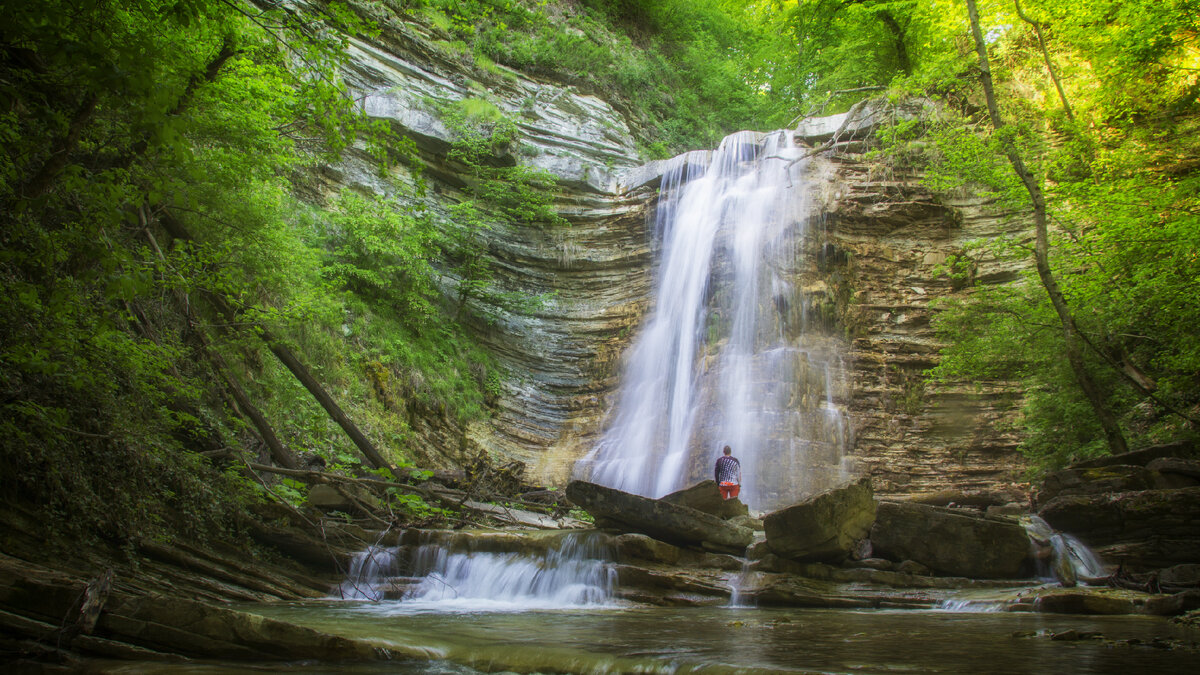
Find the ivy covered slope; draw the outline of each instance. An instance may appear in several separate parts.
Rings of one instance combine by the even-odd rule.
[[[293,467],[319,460],[336,472],[439,462],[460,448],[426,448],[410,425],[426,417],[459,426],[488,417],[504,371],[480,340],[500,311],[532,312],[543,299],[498,288],[486,233],[500,222],[547,229],[564,227],[553,206],[554,176],[516,163],[517,127],[480,93],[453,105],[425,100],[451,135],[451,147],[442,151],[461,171],[455,202],[442,204],[428,191],[418,148],[383,121],[372,122],[346,81],[352,37],[383,41],[376,20],[416,23],[440,37],[433,59],[450,58],[502,75],[495,62],[602,91],[649,130],[642,138],[647,157],[713,141],[767,109],[762,88],[742,76],[734,44],[753,38],[746,25],[716,4],[663,3],[651,10],[630,3],[446,2],[279,3],[217,0],[9,2],[0,35],[0,270],[7,290],[0,299],[0,494],[7,506],[16,504],[89,540],[128,545],[185,529],[201,537],[242,532],[247,507],[265,499],[304,503],[305,484],[249,470],[248,464]],[[322,167],[338,166],[349,151],[373,167],[379,192],[314,189]],[[428,506],[410,495],[395,505],[400,517],[428,517]]]
[[[345,12],[302,18],[235,2],[10,2],[3,31],[2,208],[2,394],[3,494],[9,502],[20,496],[76,533],[121,544],[184,524],[203,536],[236,527],[242,509],[260,488],[243,473],[241,461],[215,465],[202,455],[234,451],[239,458],[294,463],[296,450],[320,451],[333,462],[351,462],[353,446],[270,349],[299,355],[323,385],[353,405],[354,418],[384,447],[401,449],[406,432],[402,418],[382,414],[361,374],[396,358],[386,346],[390,340],[417,341],[416,327],[436,323],[439,307],[428,260],[437,246],[419,219],[349,195],[320,215],[297,205],[287,177],[320,157],[334,155],[358,138],[371,139],[383,159],[386,137],[372,132],[344,93],[337,76],[343,46],[335,31],[316,31],[319,22],[355,31],[356,20]],[[463,372],[472,346],[449,336],[413,349],[443,353],[444,380]],[[481,386],[448,384],[463,415],[479,410]],[[347,340],[337,332],[371,320],[376,327]],[[378,254],[365,267],[363,254]]]
[[[142,2],[10,2],[0,37],[3,109],[0,121],[0,268],[6,289],[0,301],[0,445],[0,489],[7,504],[19,503],[85,537],[125,544],[184,527],[195,534],[218,536],[238,528],[246,507],[268,491],[272,498],[303,502],[304,486],[290,481],[261,483],[246,471],[246,460],[290,467],[317,456],[332,469],[410,464],[417,453],[402,402],[463,422],[486,415],[487,397],[498,376],[491,357],[464,330],[470,298],[491,292],[477,228],[504,205],[486,197],[463,205],[453,228],[428,213],[348,191],[319,204],[299,201],[293,183],[317,163],[333,163],[351,144],[370,154],[381,171],[412,158],[412,144],[367,121],[341,80],[347,36],[373,29],[339,4],[292,14],[269,3],[146,0]],[[537,210],[540,174],[504,177],[533,191],[522,207]],[[470,165],[473,139],[464,123],[463,157]],[[420,500],[406,499],[409,517],[428,513]]]

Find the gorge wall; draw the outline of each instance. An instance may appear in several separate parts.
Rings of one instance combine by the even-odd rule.
[[[509,159],[553,172],[563,187],[555,205],[570,227],[501,226],[486,233],[500,288],[546,298],[539,309],[526,313],[498,311],[499,319],[476,330],[507,372],[492,418],[463,429],[438,410],[407,409],[418,442],[406,450],[430,467],[449,466],[479,452],[527,463],[530,479],[562,486],[574,462],[596,444],[616,388],[622,355],[646,310],[653,271],[652,241],[647,224],[665,162],[644,162],[638,156],[636,134],[603,98],[490,64],[482,65],[457,50],[438,29],[380,16],[381,36],[352,40],[349,78],[372,118],[388,120],[398,132],[415,140],[429,190],[419,198],[406,188],[414,181],[409,170],[396,167],[383,176],[362,148],[351,152],[339,165],[321,167],[303,181],[304,197],[318,203],[344,188],[389,195],[448,217],[448,207],[464,198],[461,167],[446,157],[453,135],[438,112],[447,104],[472,98],[486,100],[517,122],[521,137]],[[796,142],[812,147],[838,136],[810,165],[817,196],[813,219],[820,234],[805,245],[815,265],[797,301],[820,307],[845,344],[849,386],[839,397],[849,413],[852,437],[848,454],[857,471],[872,474],[879,494],[927,493],[947,489],[1016,487],[1022,467],[1016,437],[997,424],[1012,414],[1016,394],[1001,383],[924,384],[921,372],[935,363],[938,346],[930,326],[931,300],[960,292],[934,270],[969,239],[993,236],[1015,227],[978,197],[938,198],[921,186],[919,173],[866,160],[870,129],[881,120],[881,109],[860,108],[849,115],[806,122],[796,133]],[[1010,282],[1017,272],[1003,263],[983,261],[976,273],[982,282]]]

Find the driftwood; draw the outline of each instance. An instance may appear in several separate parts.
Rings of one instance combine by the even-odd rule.
[[[1122,565],[1112,574],[1105,577],[1080,579],[1089,585],[1098,586],[1106,586],[1149,593],[1166,594],[1174,594],[1198,588],[1198,584],[1192,583],[1165,582],[1160,579],[1160,571],[1153,571],[1139,574],[1127,572]]]
[[[114,573],[113,569],[109,568],[99,577],[89,582],[83,592],[83,600],[78,612],[78,616],[74,622],[63,627],[58,633],[58,646],[69,646],[80,635],[90,635],[93,631],[105,602],[112,588]]]

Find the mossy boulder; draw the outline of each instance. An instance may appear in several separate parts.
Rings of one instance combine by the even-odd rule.
[[[1123,615],[1141,612],[1144,596],[1133,592],[1108,589],[1073,589],[1064,591],[1052,591],[1039,594],[1034,601],[1034,610],[1045,613],[1101,615]]]
[[[1126,570],[1135,572],[1163,568],[1200,561],[1200,486],[1091,495],[1063,495],[1052,500],[1039,509],[1039,515],[1056,530],[1072,534],[1094,549],[1108,562],[1124,565]]]
[[[1037,496],[1039,503],[1043,504],[1061,495],[1094,494],[1152,489],[1162,487],[1160,475],[1142,466],[1117,464],[1098,467],[1068,468],[1048,474],[1044,479]]]
[[[924,565],[939,574],[981,579],[1024,578],[1034,570],[1030,542],[1024,528],[1017,521],[1007,518],[991,518],[962,510],[901,502],[883,502],[878,505],[876,521],[870,534],[875,554],[898,562],[911,560]]]
[[[628,562],[632,560],[643,560],[667,564],[674,564],[678,563],[683,552],[680,548],[645,535],[636,533],[626,533],[618,536],[613,539],[617,554],[617,559],[622,562]]]
[[[866,537],[875,518],[875,504],[869,478],[864,477],[856,482],[831,490],[794,505],[769,514],[763,520],[767,545],[777,555],[799,561],[817,561],[838,562],[847,557],[857,542]]]

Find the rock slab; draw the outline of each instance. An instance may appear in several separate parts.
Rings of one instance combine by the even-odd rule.
[[[712,480],[706,480],[692,486],[667,495],[662,497],[662,501],[695,509],[727,520],[741,516],[749,515],[748,506],[736,498],[726,500],[722,498],[717,483]]]
[[[847,557],[857,542],[867,536],[876,515],[876,507],[869,478],[865,477],[855,482],[826,492],[794,505],[769,514],[763,519],[767,545],[777,555],[799,561],[812,562],[828,561],[837,562]]]
[[[668,543],[733,552],[740,555],[753,540],[753,532],[749,529],[731,524],[715,516],[692,508],[628,493],[585,481],[571,481],[566,490],[567,498],[598,520],[622,530],[641,533]]]
[[[1022,578],[1032,571],[1031,545],[1024,528],[1014,520],[971,515],[953,509],[903,502],[882,502],[878,505],[876,521],[870,532],[875,554],[896,561],[912,560],[922,564],[939,574],[982,579],[1001,579]]]

